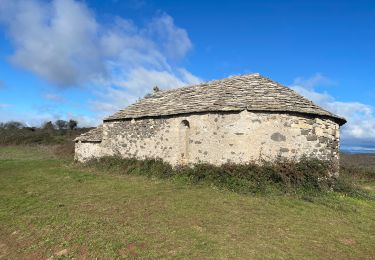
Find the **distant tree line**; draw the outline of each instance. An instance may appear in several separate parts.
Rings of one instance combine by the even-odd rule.
[[[28,126],[21,122],[17,121],[0,122],[0,145],[7,145],[30,144],[58,144],[70,142],[77,136],[87,131],[92,128],[83,127],[79,128],[79,123],[75,120],[71,119],[66,121],[59,119],[54,122],[50,121],[44,122],[41,126],[37,127],[32,127]]]
[[[59,119],[52,123],[52,121],[48,121],[42,124],[41,128],[39,129],[49,130],[70,130],[72,131],[77,129],[78,127],[78,122],[75,120],[71,119],[68,121],[63,120]],[[22,129],[35,130],[39,128],[36,127],[29,127],[24,124],[24,123],[17,121],[9,121],[4,123],[0,122],[0,128],[5,129],[11,130]]]

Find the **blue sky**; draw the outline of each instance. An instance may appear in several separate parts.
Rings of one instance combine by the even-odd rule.
[[[143,96],[155,85],[165,89],[238,74],[257,72],[292,88],[327,109],[348,119],[348,124],[342,129],[342,142],[344,147],[364,147],[370,149],[375,148],[375,1],[182,1],[114,0],[110,1],[88,0],[0,0],[0,121],[20,120],[34,126],[48,120],[75,118],[83,125],[95,125],[106,115],[110,114]]]

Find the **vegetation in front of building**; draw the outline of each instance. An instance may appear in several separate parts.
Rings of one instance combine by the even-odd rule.
[[[105,157],[98,159],[94,159],[84,164],[85,167],[93,168],[103,172],[118,174],[133,175],[141,175],[153,178],[170,179],[191,184],[206,184],[217,188],[245,194],[293,194],[304,197],[334,191],[349,196],[369,199],[373,199],[368,192],[356,185],[353,180],[353,176],[361,176],[368,181],[375,180],[375,170],[364,176],[364,170],[350,172],[347,168],[342,168],[343,173],[337,177],[331,177],[332,170],[328,162],[310,158],[303,158],[299,161],[290,161],[264,162],[261,166],[255,163],[242,165],[230,164],[225,164],[221,166],[216,166],[208,164],[198,164],[191,167],[187,166],[173,167],[161,160],[147,159],[148,160],[126,159],[115,157]]]

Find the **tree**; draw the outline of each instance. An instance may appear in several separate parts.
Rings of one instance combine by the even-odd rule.
[[[56,123],[55,124],[59,130],[61,130],[66,129],[67,125],[67,121],[63,120],[58,120],[54,122]]]
[[[10,121],[8,122],[7,122],[2,126],[6,129],[11,130],[20,129],[26,126],[23,123],[15,121]]]
[[[54,130],[54,126],[51,121],[47,121],[49,122],[45,122],[42,127],[44,129],[42,130],[52,131]]]
[[[70,119],[68,123],[68,128],[71,130],[73,130],[77,128],[78,124],[79,123],[75,120]]]

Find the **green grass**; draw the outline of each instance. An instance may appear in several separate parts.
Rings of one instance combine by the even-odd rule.
[[[1,147],[0,152],[0,258],[9,259],[27,258],[32,259],[45,259],[64,249],[68,249],[67,258],[129,258],[256,259],[373,259],[375,248],[375,201],[347,196],[334,192],[320,196],[303,199],[289,195],[244,195],[204,185],[191,185],[174,180],[132,175],[114,175],[87,168],[79,167],[71,162],[58,160],[43,148]],[[375,182],[362,182],[371,189]]]

